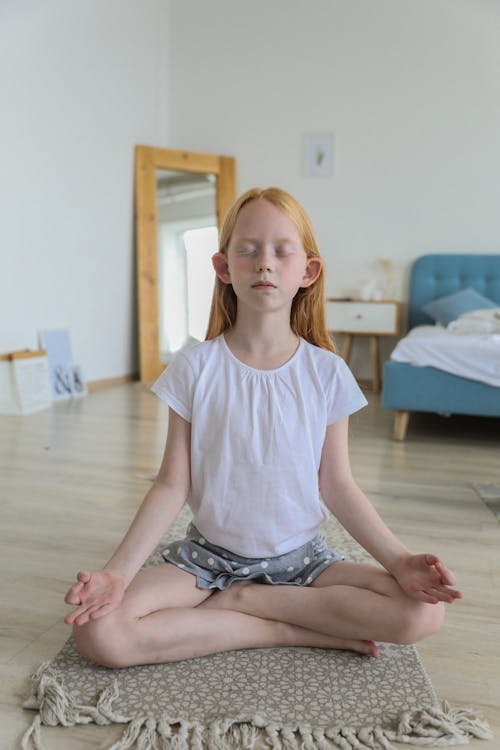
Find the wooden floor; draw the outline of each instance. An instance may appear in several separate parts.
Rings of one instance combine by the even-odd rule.
[[[95,393],[82,400],[57,404],[50,410],[26,417],[0,417],[1,576],[0,695],[0,750],[15,749],[33,714],[20,708],[29,673],[42,661],[54,655],[69,634],[62,620],[67,609],[62,598],[76,569],[102,565],[116,546],[149,484],[147,477],[156,471],[162,454],[166,427],[166,408],[140,384],[134,383]],[[439,696],[458,706],[475,706],[483,712],[497,736],[492,742],[472,741],[470,748],[500,748],[500,524],[472,489],[472,482],[500,484],[500,420],[412,416],[406,443],[391,442],[391,415],[380,409],[378,397],[370,396],[370,406],[351,420],[351,454],[356,477],[393,530],[414,550],[438,552],[456,573],[466,598],[449,609],[445,627],[418,648]],[[121,732],[115,727],[43,728],[46,747],[61,750],[107,747]]]

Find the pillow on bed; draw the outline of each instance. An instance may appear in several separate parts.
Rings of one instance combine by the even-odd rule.
[[[438,298],[427,304],[422,307],[422,311],[439,323],[446,326],[461,315],[465,313],[481,309],[497,308],[498,304],[483,296],[472,288],[469,287],[452,294]]]

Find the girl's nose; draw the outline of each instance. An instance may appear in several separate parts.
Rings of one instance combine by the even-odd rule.
[[[270,253],[267,249],[263,248],[257,259],[256,264],[256,271],[259,272],[268,271],[272,271],[272,258]]]

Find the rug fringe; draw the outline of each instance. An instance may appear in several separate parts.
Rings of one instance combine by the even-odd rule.
[[[432,707],[422,710],[403,713],[399,719],[397,732],[386,731],[387,738],[392,741],[409,742],[405,737],[410,737],[412,744],[419,746],[446,746],[467,744],[472,736],[478,739],[491,739],[493,735],[486,721],[479,718],[472,708],[453,708],[445,701],[442,709]]]
[[[303,726],[291,728],[269,723],[262,728],[267,747],[273,750],[395,750],[392,741],[422,747],[440,747],[469,744],[471,737],[491,740],[492,736],[487,724],[465,709],[455,709],[439,718],[437,710],[433,709],[430,715],[425,711],[414,712],[415,716],[406,715],[396,731],[379,727],[356,730],[348,728],[337,728],[315,729]],[[179,722],[168,723],[164,720],[158,722],[152,717],[131,720],[120,739],[110,746],[109,750],[210,750],[252,750],[259,737],[259,730],[251,722],[243,723],[217,720],[208,725]],[[46,750],[41,737],[41,719],[38,715],[22,739],[22,750]],[[458,724],[454,724],[452,714],[457,714]]]
[[[442,709],[435,707],[401,713],[396,728],[378,726],[358,729],[347,727],[313,727],[309,725],[283,726],[256,716],[250,719],[218,719],[206,724],[162,717],[159,721],[150,716],[132,720],[114,710],[113,706],[120,694],[117,681],[101,692],[95,706],[77,704],[51,669],[49,663],[44,663],[33,676],[33,693],[23,706],[27,708],[37,708],[39,712],[21,740],[21,750],[45,750],[41,734],[41,724],[55,726],[59,724],[67,727],[82,724],[94,723],[104,725],[115,723],[128,724],[120,739],[110,746],[109,750],[215,750],[252,750],[260,736],[264,735],[266,746],[272,750],[395,750],[392,741],[422,747],[441,747],[467,744],[471,738],[491,739],[493,735],[487,723],[476,715],[472,708],[452,708],[445,702]]]
[[[43,743],[41,735],[41,722],[40,717],[38,714],[23,736],[21,742],[21,746],[22,750],[29,750],[30,745],[36,750],[46,750],[45,746]]]
[[[131,719],[113,710],[113,704],[120,694],[117,681],[102,691],[95,706],[78,704],[73,698],[70,692],[66,690],[64,684],[54,673],[49,662],[43,662],[32,677],[32,694],[24,704],[25,708],[38,709],[38,713],[31,725],[24,734],[21,740],[21,750],[30,750],[30,746],[36,750],[45,750],[41,735],[41,725],[54,726],[61,725],[68,727],[83,724],[94,723],[100,725],[108,725],[114,723],[128,723]]]

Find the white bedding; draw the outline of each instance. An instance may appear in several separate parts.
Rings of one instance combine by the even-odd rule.
[[[500,387],[500,309],[487,310],[466,314],[449,324],[447,328],[438,325],[432,326],[416,326],[404,338],[399,341],[391,355],[391,360],[408,363],[419,366],[431,366],[456,375]]]

